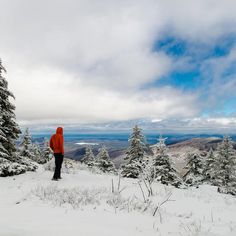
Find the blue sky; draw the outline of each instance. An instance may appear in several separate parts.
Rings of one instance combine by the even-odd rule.
[[[57,125],[61,124],[72,125],[94,123],[128,122],[134,120],[146,120],[158,122],[157,128],[170,126],[172,130],[179,129],[183,125],[189,129],[198,131],[219,128],[223,131],[228,130],[236,130],[236,92],[236,2],[232,0],[221,1],[207,0],[182,0],[178,1],[168,0],[145,0],[129,1],[103,0],[99,1],[89,0],[53,0],[49,2],[45,0],[39,2],[27,0],[16,1],[0,0],[1,5],[4,9],[0,16],[1,39],[0,48],[0,56],[8,72],[6,76],[11,90],[15,93],[16,116],[19,123],[25,125]]]
[[[156,42],[153,49],[155,51],[162,51],[176,60],[182,60],[185,58],[189,58],[190,60],[188,68],[177,68],[170,73],[160,79],[158,79],[147,86],[172,86],[187,92],[194,92],[199,91],[200,95],[198,99],[202,102],[206,102],[211,95],[209,90],[214,80],[214,68],[208,68],[207,76],[202,69],[209,60],[219,59],[227,57],[235,46],[236,40],[236,35],[229,34],[220,38],[213,44],[207,45],[209,44],[193,43],[173,37],[167,36]],[[211,104],[208,108],[207,104],[202,110],[200,116],[209,116],[213,115],[230,116],[236,113],[236,93],[229,93],[219,97],[216,91],[215,95],[219,101],[212,108]],[[236,79],[236,61],[232,61],[232,63],[225,68],[221,74],[219,79],[223,84]]]

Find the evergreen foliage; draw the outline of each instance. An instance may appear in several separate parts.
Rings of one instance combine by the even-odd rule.
[[[216,165],[216,159],[215,155],[212,148],[211,150],[210,148],[210,150],[207,155],[206,157],[206,161],[205,162],[203,176],[204,174],[204,180],[209,183],[213,184],[214,182],[215,177],[216,173],[217,166]]]
[[[1,59],[0,60],[0,113],[0,157],[2,158],[6,158],[7,160],[14,161],[16,149],[15,142],[19,136],[20,132],[21,134],[19,127],[15,121],[15,106],[10,102],[9,97],[14,98],[14,96],[8,89],[8,83],[4,77],[3,76],[3,72],[7,73],[6,72],[5,68],[3,67]]]
[[[187,171],[183,177],[185,183],[191,186],[197,186],[202,183],[204,179],[203,176],[203,163],[201,155],[197,153],[188,153],[187,160],[187,164],[185,168],[187,169]]]
[[[124,156],[125,164],[121,166],[121,175],[124,177],[134,178],[138,178],[143,168],[144,162],[144,156],[146,148],[145,141],[144,137],[142,133],[142,130],[136,125],[133,129],[133,131],[129,139],[129,147],[127,150],[125,158]]]
[[[20,145],[20,150],[21,148],[20,154],[21,156],[34,160],[34,154],[32,150],[32,144],[31,137],[29,133],[29,130],[30,129],[26,128],[24,134],[22,138],[22,141]]]
[[[42,158],[42,154],[38,143],[32,143],[30,149],[31,147],[31,152],[32,154],[31,159],[36,162],[40,164],[46,163],[45,162]]]
[[[99,152],[96,159],[96,164],[95,164],[98,169],[103,172],[108,173],[116,172],[116,170],[114,164],[111,160],[109,156],[109,154],[105,147],[103,146],[99,151]]]
[[[45,138],[44,141],[42,155],[41,153],[42,157],[41,159],[42,159],[41,163],[43,164],[46,163],[52,159],[52,151],[50,147],[48,139]]]
[[[6,159],[2,158],[0,158],[0,176],[3,177],[9,176],[16,175],[26,172],[26,170],[30,170],[28,169],[26,169],[26,165],[23,164],[23,165],[16,162],[12,162]],[[32,165],[29,166],[32,167]],[[33,170],[35,169],[30,169]]]
[[[6,71],[2,64],[1,58],[0,61],[0,176],[7,176],[11,175],[20,174],[30,170],[32,171],[36,169],[36,166],[28,160],[18,155],[16,147],[15,142],[18,138],[20,133],[20,129],[15,120],[15,106],[10,102],[10,98],[14,99],[14,95],[8,90],[8,84],[6,80],[3,76],[3,73],[6,73]]]
[[[20,147],[21,151],[20,150],[20,155],[23,157],[31,159],[33,161],[38,163],[39,164],[44,164],[50,160],[51,158],[52,152],[49,145],[49,141],[46,139],[44,139],[44,141],[42,151],[38,143],[32,143],[31,135],[29,134],[29,130],[27,127],[24,133]]]
[[[166,145],[165,144],[165,139],[163,139],[160,135],[159,142],[155,147],[156,149],[153,158],[149,161],[152,163],[148,165],[152,167],[150,168],[149,166],[149,170],[151,173],[151,177],[154,179],[158,180],[163,184],[168,185],[172,185],[176,187],[180,187],[182,183],[182,182],[171,162],[170,157],[168,154]]]
[[[220,193],[221,192],[225,192],[230,193],[236,195],[236,154],[234,149],[233,148],[232,141],[229,136],[225,136],[221,144],[220,143],[217,149],[216,160],[216,165],[217,167],[215,177],[215,184],[220,187],[219,188]]]
[[[85,153],[83,158],[82,158],[81,162],[85,164],[89,167],[93,167],[95,164],[95,157],[93,152],[90,146],[87,146],[85,149]]]

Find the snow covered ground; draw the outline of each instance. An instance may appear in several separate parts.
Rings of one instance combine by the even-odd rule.
[[[212,235],[236,236],[236,197],[217,193],[216,188],[204,185],[199,188],[181,189],[176,189],[172,187],[167,187],[158,183],[153,186],[154,196],[148,199],[146,188],[142,182],[142,192],[137,180],[129,179],[121,179],[120,187],[121,193],[118,193],[118,176],[93,174],[82,168],[62,175],[63,179],[57,182],[51,182],[52,172],[41,167],[37,172],[30,172],[17,176],[0,178],[0,236],[17,236],[48,235],[52,236],[56,235],[105,236],[129,236],[178,235],[182,236],[203,235]],[[114,184],[114,190],[112,193],[112,180]],[[144,202],[143,194],[147,200]],[[156,209],[155,217],[153,215]]]

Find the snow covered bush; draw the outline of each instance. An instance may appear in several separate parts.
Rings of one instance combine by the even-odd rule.
[[[16,162],[13,162],[3,158],[0,158],[0,176],[3,177],[15,175],[21,174],[26,172],[27,171],[35,171],[37,168],[38,167],[31,162],[23,158],[16,159]]]
[[[152,202],[147,202],[145,203],[141,200],[135,196],[131,197],[124,197],[120,194],[115,193],[115,194],[110,191],[110,189],[104,187],[92,188],[72,187],[74,188],[60,188],[54,185],[43,186],[39,185],[31,191],[30,197],[34,197],[34,196],[38,198],[46,203],[50,203],[55,206],[68,206],[74,209],[82,208],[88,206],[102,206],[106,205],[112,207],[116,212],[117,210],[121,211],[130,212],[134,211],[143,212],[148,212],[152,215],[155,210],[155,204],[152,204]]]
[[[26,166],[18,164],[17,162],[12,162],[6,159],[0,158],[0,176],[3,177],[9,176],[16,175],[26,172],[27,170]]]
[[[38,186],[34,189],[32,190],[32,194],[44,201],[52,203],[53,205],[60,206],[67,204],[73,207],[73,208],[77,208],[88,205],[98,205],[99,203],[99,199],[98,195],[102,192],[104,192],[107,190],[103,189],[96,189],[70,188],[57,188],[59,187],[52,185],[50,185],[45,187],[43,186]]]
[[[17,164],[18,163],[24,166],[25,166],[27,172],[28,171],[35,171],[38,167],[38,165],[36,163],[25,157],[19,156],[18,154],[18,157],[16,157]]]
[[[64,158],[62,169],[62,172],[65,173],[71,173],[71,174],[75,173],[79,170],[79,166],[81,164],[77,161],[66,158]]]

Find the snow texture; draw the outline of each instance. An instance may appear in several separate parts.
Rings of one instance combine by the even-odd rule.
[[[53,172],[40,168],[35,172],[28,172],[24,174],[12,177],[0,178],[0,204],[1,214],[0,227],[0,236],[9,236],[53,235],[62,236],[66,235],[103,236],[134,236],[179,235],[188,236],[192,235],[217,236],[236,236],[236,200],[234,196],[217,193],[217,187],[202,184],[199,188],[180,189],[155,182],[153,186],[153,196],[148,197],[145,187],[142,183],[143,193],[140,189],[138,179],[124,178],[108,174],[94,174],[84,169],[83,165],[79,164],[73,165],[74,173],[63,173],[62,180],[55,182],[50,181]],[[143,195],[147,198],[144,202]]]

